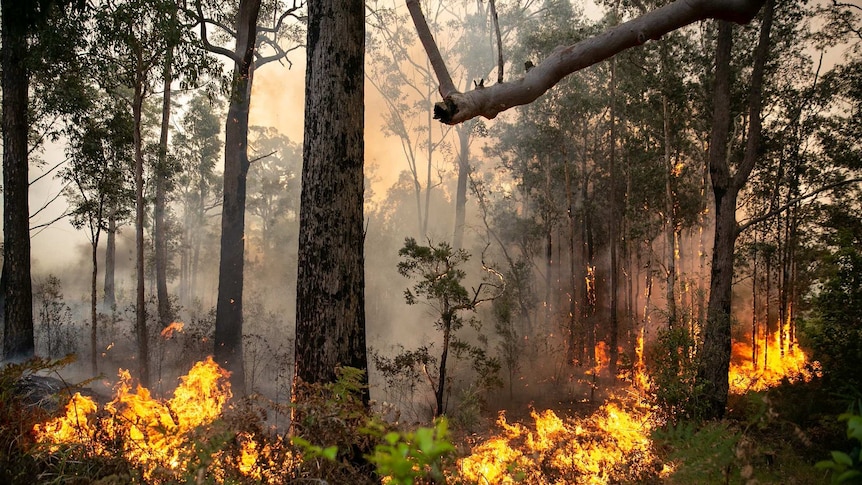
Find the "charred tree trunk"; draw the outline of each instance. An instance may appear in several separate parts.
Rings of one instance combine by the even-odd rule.
[[[664,152],[665,178],[665,230],[667,263],[666,270],[666,296],[669,327],[673,327],[677,322],[676,288],[677,282],[676,255],[676,243],[675,238],[676,232],[674,212],[674,198],[672,185],[673,165],[671,158],[669,115],[667,105],[667,96],[662,96],[663,118]]]
[[[762,91],[762,82],[768,50],[773,10],[773,0],[767,0],[763,15],[758,45],[755,53],[749,98],[749,127],[743,159],[734,175],[730,175],[728,159],[728,135],[731,116],[730,111],[730,63],[732,40],[731,24],[720,20],[716,57],[716,64],[713,123],[710,146],[710,171],[715,199],[715,234],[711,272],[710,292],[703,346],[698,372],[698,379],[703,386],[703,396],[707,404],[706,418],[719,418],[724,415],[729,387],[728,377],[731,349],[731,306],[734,246],[739,230],[735,217],[737,194],[748,179],[757,159],[760,144]]]
[[[363,223],[364,97],[365,6],[361,0],[323,0],[308,4],[306,95],[298,264],[295,369],[297,378],[309,383],[332,382],[340,365],[367,370],[365,323]],[[363,398],[367,403],[368,393],[366,388]]]
[[[610,188],[609,194],[610,204],[609,236],[610,252],[609,286],[610,298],[609,359],[609,369],[612,379],[616,378],[617,362],[619,354],[618,345],[619,324],[618,307],[618,261],[619,231],[616,182],[616,115],[615,111],[616,97],[616,57],[610,60],[611,65],[610,108],[610,154],[609,158]]]
[[[35,353],[33,317],[29,222],[28,179],[28,98],[29,76],[27,61],[29,12],[34,8],[29,2],[2,0],[2,44],[0,56],[0,65],[2,72],[3,209],[3,277],[6,283],[5,292],[3,359],[24,359],[32,357]]]
[[[158,163],[154,174],[156,194],[154,212],[154,226],[156,281],[158,306],[158,318],[162,327],[166,327],[171,323],[172,315],[167,287],[167,261],[168,263],[166,224],[165,220],[166,204],[166,194],[170,176],[168,167],[167,150],[171,105],[171,91],[173,52],[173,46],[169,45],[164,62],[163,77],[163,93],[162,114]]]
[[[150,382],[147,319],[145,300],[144,217],[144,202],[143,159],[141,125],[142,121],[142,109],[144,94],[144,74],[139,70],[136,78],[134,95],[132,105],[134,125],[133,133],[135,156],[136,216],[135,220],[136,236],[136,274],[137,278],[136,293],[136,312],[135,333],[138,345],[138,360],[140,384],[145,387],[149,387]]]
[[[221,228],[221,246],[219,270],[219,284],[216,311],[215,336],[215,359],[222,367],[231,372],[230,383],[235,396],[242,396],[246,394],[243,348],[243,295],[245,220],[245,208],[249,162],[247,153],[249,112],[253,73],[253,60],[260,0],[242,0],[240,4],[236,32],[237,40],[230,102],[225,129],[225,154],[224,187]]]
[[[99,236],[97,232],[91,245],[91,258],[92,262],[91,285],[91,370],[93,376],[98,375],[98,364],[97,360],[98,354],[98,323],[97,300],[98,264],[98,252]]]

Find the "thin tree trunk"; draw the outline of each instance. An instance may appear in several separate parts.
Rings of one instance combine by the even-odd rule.
[[[98,254],[99,234],[98,236],[98,229],[91,246],[92,271],[91,276],[91,334],[90,338],[91,342],[91,372],[93,376],[98,376],[98,364],[97,360],[98,352],[98,319],[97,306]]]
[[[103,303],[106,310],[113,311],[116,305],[115,288],[116,245],[116,238],[117,226],[116,217],[112,208],[111,213],[108,218],[108,223],[106,243],[104,284],[104,294]]]
[[[677,281],[676,259],[674,201],[672,184],[673,170],[674,169],[671,158],[669,115],[667,105],[667,96],[662,96],[665,179],[665,228],[667,267],[666,286],[666,296],[669,327],[673,327],[677,322],[676,287]]]
[[[156,280],[159,321],[162,327],[166,327],[172,322],[172,315],[167,286],[167,239],[165,219],[168,176],[167,148],[171,106],[171,91],[173,52],[173,46],[169,45],[165,56],[163,74],[163,92],[162,115],[159,148],[159,158],[157,168],[154,172],[156,194],[154,212],[155,263],[156,269]]]
[[[138,363],[141,386],[149,387],[150,383],[148,337],[145,301],[144,217],[144,197],[142,137],[141,133],[142,115],[142,107],[144,95],[143,74],[139,71],[136,79],[134,96],[132,105],[134,128],[133,133],[135,156],[136,215],[135,223],[136,229],[136,273],[137,277],[136,292],[136,314],[135,333],[138,345]]]
[[[610,252],[610,269],[609,282],[610,302],[609,355],[610,359],[609,368],[612,379],[616,379],[617,362],[619,353],[618,346],[619,323],[618,318],[618,259],[617,254],[619,242],[616,180],[616,107],[616,57],[610,60],[611,65],[610,96],[610,153],[609,160],[610,188],[609,192],[610,204],[609,238]]]

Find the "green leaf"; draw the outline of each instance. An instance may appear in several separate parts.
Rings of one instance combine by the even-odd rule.
[[[853,464],[852,458],[846,453],[839,451],[832,451],[831,453],[834,461],[839,464],[844,465],[850,468]]]
[[[334,461],[336,457],[338,451],[338,447],[336,446],[331,446],[326,448],[325,448],[321,451],[321,455],[325,458],[331,461]]]
[[[844,483],[849,482],[854,479],[862,476],[862,471],[856,470],[848,470],[840,475],[834,480],[838,483]]]

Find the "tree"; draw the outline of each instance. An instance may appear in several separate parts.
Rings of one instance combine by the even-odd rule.
[[[234,64],[230,87],[230,100],[225,127],[224,186],[222,211],[218,293],[214,342],[216,361],[231,373],[231,385],[235,395],[240,396],[245,394],[242,336],[243,332],[243,294],[245,222],[247,179],[250,162],[248,156],[248,122],[254,71],[269,62],[284,59],[289,52],[299,47],[298,43],[285,51],[279,43],[287,17],[299,20],[302,4],[295,3],[275,16],[271,27],[258,27],[258,19],[262,6],[261,0],[241,0],[235,15],[222,17],[234,19],[234,28],[227,27],[223,19],[205,17],[200,0],[196,0],[195,5],[200,29],[200,37],[206,50],[226,57]],[[235,38],[236,45],[233,51],[210,43],[207,31],[207,25],[217,26],[222,32]],[[293,29],[287,37],[295,40],[297,32]]]
[[[123,217],[127,201],[131,199],[127,161],[132,158],[133,132],[131,116],[113,101],[95,110],[89,117],[81,122],[80,128],[72,132],[70,147],[72,163],[61,173],[61,177],[70,182],[66,195],[73,207],[71,215],[73,227],[79,228],[87,227],[91,248],[92,271],[91,276],[91,371],[94,376],[98,374],[97,358],[99,351],[97,344],[98,315],[97,310],[98,249],[102,232],[108,229],[109,220]]]
[[[2,98],[3,186],[4,237],[2,278],[4,297],[4,324],[3,359],[29,358],[35,354],[33,322],[28,189],[29,152],[28,135],[30,126],[28,93],[32,67],[39,65],[31,56],[31,40],[44,28],[52,13],[60,11],[73,3],[67,0],[41,0],[37,2],[23,2],[12,0],[3,0],[0,4],[0,44],[0,62]],[[75,7],[82,8],[83,2],[74,2]]]
[[[179,193],[176,199],[181,207],[182,232],[180,247],[180,302],[184,305],[190,305],[197,292],[197,286],[203,241],[207,239],[207,227],[206,220],[209,212],[220,206],[222,196],[214,169],[220,153],[223,149],[220,138],[221,128],[218,114],[210,99],[206,95],[198,94],[189,101],[186,111],[180,121],[180,130],[174,138],[174,143],[181,166],[181,170],[176,178],[176,189]]]
[[[363,193],[364,141],[364,83],[365,5],[361,0],[323,0],[309,3],[308,15],[305,119],[298,261],[295,371],[298,378],[307,383],[334,382],[337,367],[346,366],[367,370],[367,355],[365,330]],[[363,397],[367,403],[367,387]]]
[[[418,280],[412,287],[405,290],[405,301],[410,305],[420,303],[419,297],[425,299],[439,317],[434,323],[443,334],[435,391],[435,418],[445,413],[444,394],[447,387],[447,362],[450,346],[475,354],[479,351],[479,364],[485,354],[463,341],[456,339],[455,334],[464,324],[462,313],[475,311],[480,303],[493,299],[497,295],[487,295],[484,289],[488,283],[479,284],[470,294],[461,282],[466,276],[463,266],[469,259],[469,253],[462,249],[454,249],[447,243],[443,242],[435,245],[429,241],[429,246],[419,245],[414,238],[406,238],[404,247],[398,251],[402,260],[398,264],[398,272],[405,277]]]
[[[731,121],[730,106],[730,62],[732,42],[732,27],[728,22],[719,21],[715,76],[712,132],[710,140],[709,164],[715,204],[715,231],[710,279],[710,292],[698,378],[703,387],[707,417],[723,417],[729,385],[728,378],[731,350],[731,306],[734,245],[740,229],[736,221],[737,195],[746,182],[759,156],[761,128],[762,85],[766,61],[769,53],[769,39],[773,10],[773,0],[767,0],[761,25],[759,39],[755,54],[748,101],[748,114],[749,124],[744,154],[733,175],[731,175],[728,157],[729,130]]]

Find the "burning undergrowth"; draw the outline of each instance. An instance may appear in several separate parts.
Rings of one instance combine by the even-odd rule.
[[[650,436],[652,422],[651,411],[634,398],[609,400],[592,414],[582,418],[560,417],[552,410],[532,411],[533,425],[507,422],[504,414],[500,414],[497,424],[501,431],[497,434],[473,447],[469,456],[459,460],[459,472],[471,483],[492,483],[496,484],[517,483],[550,484],[576,483],[593,484],[628,482],[640,482],[657,478],[668,471],[653,451]]]
[[[382,475],[384,483],[431,483],[445,478],[447,483],[494,484],[518,483],[545,484],[641,483],[673,480],[685,460],[675,459],[653,441],[658,427],[666,425],[666,416],[649,397],[648,385],[637,384],[627,389],[617,388],[610,398],[590,412],[558,413],[551,409],[532,409],[530,419],[513,420],[501,412],[491,433],[469,438],[464,430],[454,429],[451,439],[444,420],[429,428],[399,429],[368,411],[360,397],[365,391],[362,371],[343,368],[336,383],[315,386],[298,383],[298,403],[281,406],[253,399],[232,399],[227,373],[210,358],[193,365],[169,399],[154,398],[146,388],[135,385],[129,372],[122,370],[110,401],[102,403],[76,392],[55,419],[33,419],[28,434],[36,442],[27,449],[35,469],[28,472],[39,481],[68,482],[68,476],[86,477],[90,480],[114,477],[114,483],[302,483],[303,479],[327,483],[378,483]],[[290,434],[265,426],[267,410],[294,416]],[[644,373],[643,360],[639,358],[633,374]],[[646,375],[631,379],[637,383],[648,380]],[[731,459],[735,444],[727,442]],[[74,479],[69,483],[90,483]]]

